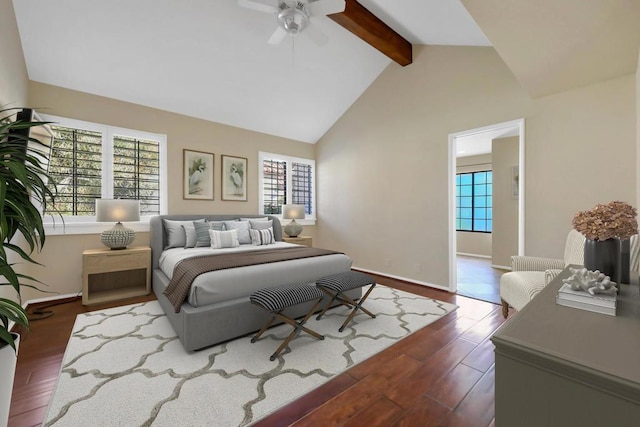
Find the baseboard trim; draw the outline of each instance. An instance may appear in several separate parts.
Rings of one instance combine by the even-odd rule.
[[[491,259],[492,257],[488,255],[484,255],[467,253],[457,252],[456,255],[460,255],[465,256],[478,258]]]
[[[82,295],[82,291],[77,293],[71,294],[58,295],[52,296],[33,299],[27,301],[23,306],[26,309],[29,305],[30,304],[34,304],[53,301],[78,297]]]
[[[395,275],[390,274],[368,269],[363,268],[355,266],[351,269],[367,273],[375,274],[381,276],[403,281],[411,284],[415,284],[419,285],[433,288],[450,292],[449,288],[444,286],[439,285],[417,280]]]
[[[511,271],[513,269],[509,266],[504,266],[495,264],[491,264],[492,268],[502,269],[503,270],[507,270]]]

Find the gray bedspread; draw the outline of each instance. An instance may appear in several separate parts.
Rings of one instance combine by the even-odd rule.
[[[336,254],[340,252],[325,249],[300,246],[295,247],[271,249],[240,253],[232,253],[203,255],[183,260],[175,267],[171,281],[163,293],[172,304],[177,314],[188,295],[193,281],[199,276],[205,273],[227,269],[288,261]]]

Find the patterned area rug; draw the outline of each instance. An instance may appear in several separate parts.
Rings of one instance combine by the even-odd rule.
[[[291,342],[288,348],[273,362],[268,359],[291,329],[290,325],[282,325],[269,329],[258,342],[251,344],[250,336],[195,352],[185,352],[158,303],[154,301],[87,313],[77,317],[63,361],[61,372],[46,417],[45,426],[118,425],[196,426],[200,425],[241,426],[250,424],[292,400],[328,381],[333,376],[362,361],[455,309],[455,305],[426,298],[378,285],[363,305],[378,316],[374,320],[361,312],[341,334],[337,330],[349,313],[345,306],[332,309],[318,322],[313,316],[306,326],[326,336],[324,340],[317,340],[303,333]]]

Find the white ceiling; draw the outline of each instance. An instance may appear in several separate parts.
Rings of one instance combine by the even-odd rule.
[[[14,0],[14,6],[30,80],[68,88],[309,143],[316,143],[390,63],[388,58],[326,17],[313,18],[312,23],[329,37],[329,43],[318,47],[302,34],[294,39],[288,37],[278,46],[265,43],[277,25],[274,16],[238,7],[236,0],[192,0],[188,1],[128,0]],[[489,42],[458,0],[360,0],[363,5],[414,44],[489,45]]]
[[[461,0],[465,7],[481,27],[498,53],[523,86],[535,98],[634,73],[638,64],[638,51],[640,47],[640,0]]]
[[[519,135],[519,126],[517,125],[507,127],[503,127],[499,126],[494,129],[487,129],[481,132],[473,132],[467,135],[457,136],[456,139],[456,157],[465,157],[477,155],[488,154],[492,153],[492,140],[499,138],[510,137]]]

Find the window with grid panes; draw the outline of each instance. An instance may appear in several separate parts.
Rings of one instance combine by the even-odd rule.
[[[146,140],[117,135],[113,139],[114,144],[113,165],[113,186],[114,198],[129,199],[136,199],[140,201],[140,216],[160,214],[160,180],[159,145],[157,141]]]
[[[492,231],[492,171],[481,171],[477,172],[461,173],[456,175],[456,231],[490,232]]]
[[[89,123],[70,120],[71,126],[62,126],[67,119],[59,118],[46,118],[57,124],[51,126],[54,136],[49,164],[49,172],[56,183],[57,195],[55,206],[56,214],[62,214],[68,221],[77,218],[95,216],[95,199],[100,198],[140,199],[140,215],[143,217],[162,213],[161,164],[162,150],[164,146],[164,136],[158,135],[158,140],[137,136],[155,136],[135,131],[127,131]]]
[[[51,126],[54,135],[49,162],[49,173],[56,184],[57,192],[55,207],[60,214],[67,216],[78,216],[95,215],[94,209],[95,199],[101,197],[102,179],[102,134],[98,132],[63,127],[55,125]]]
[[[263,214],[282,215],[282,205],[286,203],[286,185],[287,179],[286,166],[286,162],[275,160],[264,160],[263,163]]]
[[[260,152],[259,157],[260,162],[259,185],[261,189],[260,198],[260,214],[282,215],[282,204],[297,204],[304,205],[307,217],[315,220],[315,161],[311,160]]]

